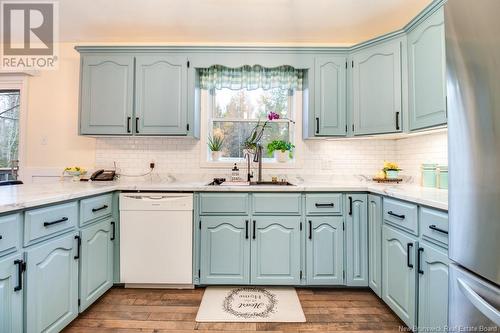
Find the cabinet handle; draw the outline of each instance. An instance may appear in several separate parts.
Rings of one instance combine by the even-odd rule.
[[[115,226],[115,222],[113,221],[109,224],[111,224],[112,230],[112,235],[110,239],[110,240],[114,241],[112,240],[115,240],[116,231]]]
[[[334,207],[334,203],[315,203],[315,206],[318,208],[330,207]]]
[[[396,112],[396,130],[400,130],[399,118],[400,112]]]
[[[131,117],[127,117],[127,133],[131,133],[130,125],[131,119]]]
[[[418,250],[417,259],[417,263],[418,273],[420,274],[424,274],[424,272],[421,267],[421,253],[424,252],[424,248],[421,248],[421,246]]]
[[[256,220],[253,220],[253,233],[252,237],[255,241],[256,237]]]
[[[388,214],[397,218],[401,219],[405,219],[405,215],[400,215],[395,213],[391,211],[388,211]]]
[[[4,236],[0,235],[0,240],[4,238],[2,237]]]
[[[245,220],[245,238],[248,239],[249,237],[248,228],[249,220]]]
[[[77,235],[76,234],[74,238],[77,240],[77,255],[75,256],[74,257],[75,260],[80,259],[80,253],[81,241],[81,237]]]
[[[319,119],[318,117],[314,118],[316,119],[316,134],[319,134],[319,125],[320,127],[319,123]]]
[[[92,211],[93,213],[97,212],[101,210],[107,209],[108,207],[107,205],[103,205],[102,207],[97,208],[93,208]]]
[[[407,246],[407,266],[412,269],[413,269],[414,265],[410,263],[410,248],[413,248],[413,243],[408,243]]]
[[[349,213],[347,214],[352,215],[352,197],[350,196],[348,197],[349,201]]]
[[[135,132],[138,133],[139,133],[138,124],[139,126],[139,117],[136,117],[135,120]]]
[[[312,237],[312,221],[310,220],[308,221],[309,225],[309,237],[308,237],[311,241]]]
[[[448,234],[448,231],[438,228],[436,225],[429,225],[429,228],[436,231],[440,232],[444,234]]]
[[[18,265],[18,283],[16,287],[14,289],[15,292],[22,290],[23,284],[23,272],[25,271],[26,267],[26,265],[24,261],[22,260],[15,260],[13,264]]]
[[[61,219],[49,222],[44,222],[44,227],[46,227],[60,223],[68,221],[68,218],[66,217],[65,217],[61,218]]]

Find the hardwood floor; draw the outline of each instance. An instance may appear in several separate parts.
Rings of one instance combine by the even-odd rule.
[[[369,290],[365,289],[297,289],[298,294],[306,317],[307,323],[195,323],[195,317],[205,289],[185,290],[131,289],[113,288],[99,300],[82,314],[63,331],[67,333],[100,332],[126,333],[141,332],[151,333],[192,332],[258,332],[384,332],[399,332],[404,325],[378,297]]]

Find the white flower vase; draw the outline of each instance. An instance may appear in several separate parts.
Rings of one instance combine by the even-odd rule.
[[[289,152],[287,151],[283,151],[278,150],[274,151],[274,157],[277,162],[282,163],[287,163],[289,159]]]
[[[211,151],[211,157],[212,161],[219,161],[221,159],[222,155],[222,151]]]

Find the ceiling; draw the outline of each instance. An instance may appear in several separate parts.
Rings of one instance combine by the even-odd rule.
[[[433,0],[59,0],[60,38],[61,42],[126,43],[223,44],[251,45],[256,44],[317,45],[348,45],[357,43],[401,28],[429,4]]]

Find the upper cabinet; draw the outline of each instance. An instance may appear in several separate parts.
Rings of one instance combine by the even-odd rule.
[[[446,124],[447,120],[445,72],[446,65],[445,52],[444,19],[443,9],[441,8],[414,28],[408,35],[408,64],[409,92],[409,122],[410,130],[416,130]]]
[[[131,120],[133,113],[134,65],[134,57],[127,55],[89,55],[82,58],[81,81],[80,112],[80,133],[88,135],[126,135],[131,133]]]
[[[155,55],[136,56],[136,88],[135,111],[135,134],[142,135],[187,135],[187,124],[187,57],[183,56]]]
[[[402,69],[401,64],[403,39],[399,38],[365,48],[353,54],[351,63],[352,71],[352,89],[351,93],[352,111],[352,130],[354,135],[378,134],[398,132],[402,130]]]
[[[319,57],[315,59],[315,75],[314,114],[314,136],[346,136],[346,58],[339,56],[332,56],[330,57]]]
[[[156,53],[147,54],[139,53],[104,53],[84,52],[82,56],[81,66],[80,127],[80,135],[148,135],[179,136],[194,135],[188,119],[194,119],[189,115],[187,86],[188,78],[188,63],[187,56],[183,55]]]

